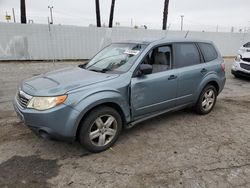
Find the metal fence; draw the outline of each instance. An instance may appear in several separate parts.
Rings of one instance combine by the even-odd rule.
[[[87,27],[67,26],[55,25],[29,24],[25,25],[21,24],[5,23],[0,23],[0,60],[54,60],[52,59],[65,60],[89,59],[98,51],[105,46],[112,42],[127,40],[137,40],[156,39],[165,37],[170,38],[184,38],[187,34],[187,38],[210,40],[214,42],[220,50],[223,56],[234,56],[241,45],[250,40],[250,35],[245,33],[232,33],[210,32],[163,31],[159,30],[129,29],[131,28],[103,28]]]

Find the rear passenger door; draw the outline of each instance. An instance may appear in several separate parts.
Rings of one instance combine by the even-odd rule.
[[[173,65],[176,70],[178,70],[177,96],[176,106],[177,104],[177,106],[182,105],[183,105],[194,102],[195,98],[194,97],[194,93],[197,91],[199,86],[202,81],[205,74],[206,74],[206,70],[204,66],[203,60],[197,45],[194,43],[175,43],[174,46],[174,61]]]

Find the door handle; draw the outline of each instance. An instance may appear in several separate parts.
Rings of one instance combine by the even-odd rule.
[[[207,73],[207,69],[203,68],[200,72],[203,74]]]
[[[168,80],[172,80],[177,78],[177,76],[176,75],[172,75],[168,77]]]

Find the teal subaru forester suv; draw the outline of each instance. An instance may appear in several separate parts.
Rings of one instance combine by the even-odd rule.
[[[18,115],[27,126],[36,133],[45,138],[53,138],[73,141],[77,140],[87,149],[92,152],[101,152],[114,144],[122,130],[131,127],[140,122],[161,114],[182,109],[188,107],[193,107],[197,113],[204,115],[209,113],[215,105],[217,97],[225,85],[225,64],[219,52],[212,42],[196,40],[176,40],[162,39],[155,41],[130,41],[111,44],[102,50],[87,63],[75,67],[71,67],[40,75],[23,81],[18,90],[14,102],[14,107]]]

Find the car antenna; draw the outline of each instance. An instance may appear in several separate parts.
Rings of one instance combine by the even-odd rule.
[[[54,68],[55,68],[55,55],[53,42],[52,38],[51,23],[49,19],[49,16],[48,18],[48,28],[50,41],[51,45],[51,49],[53,56],[53,60],[52,60]]]

